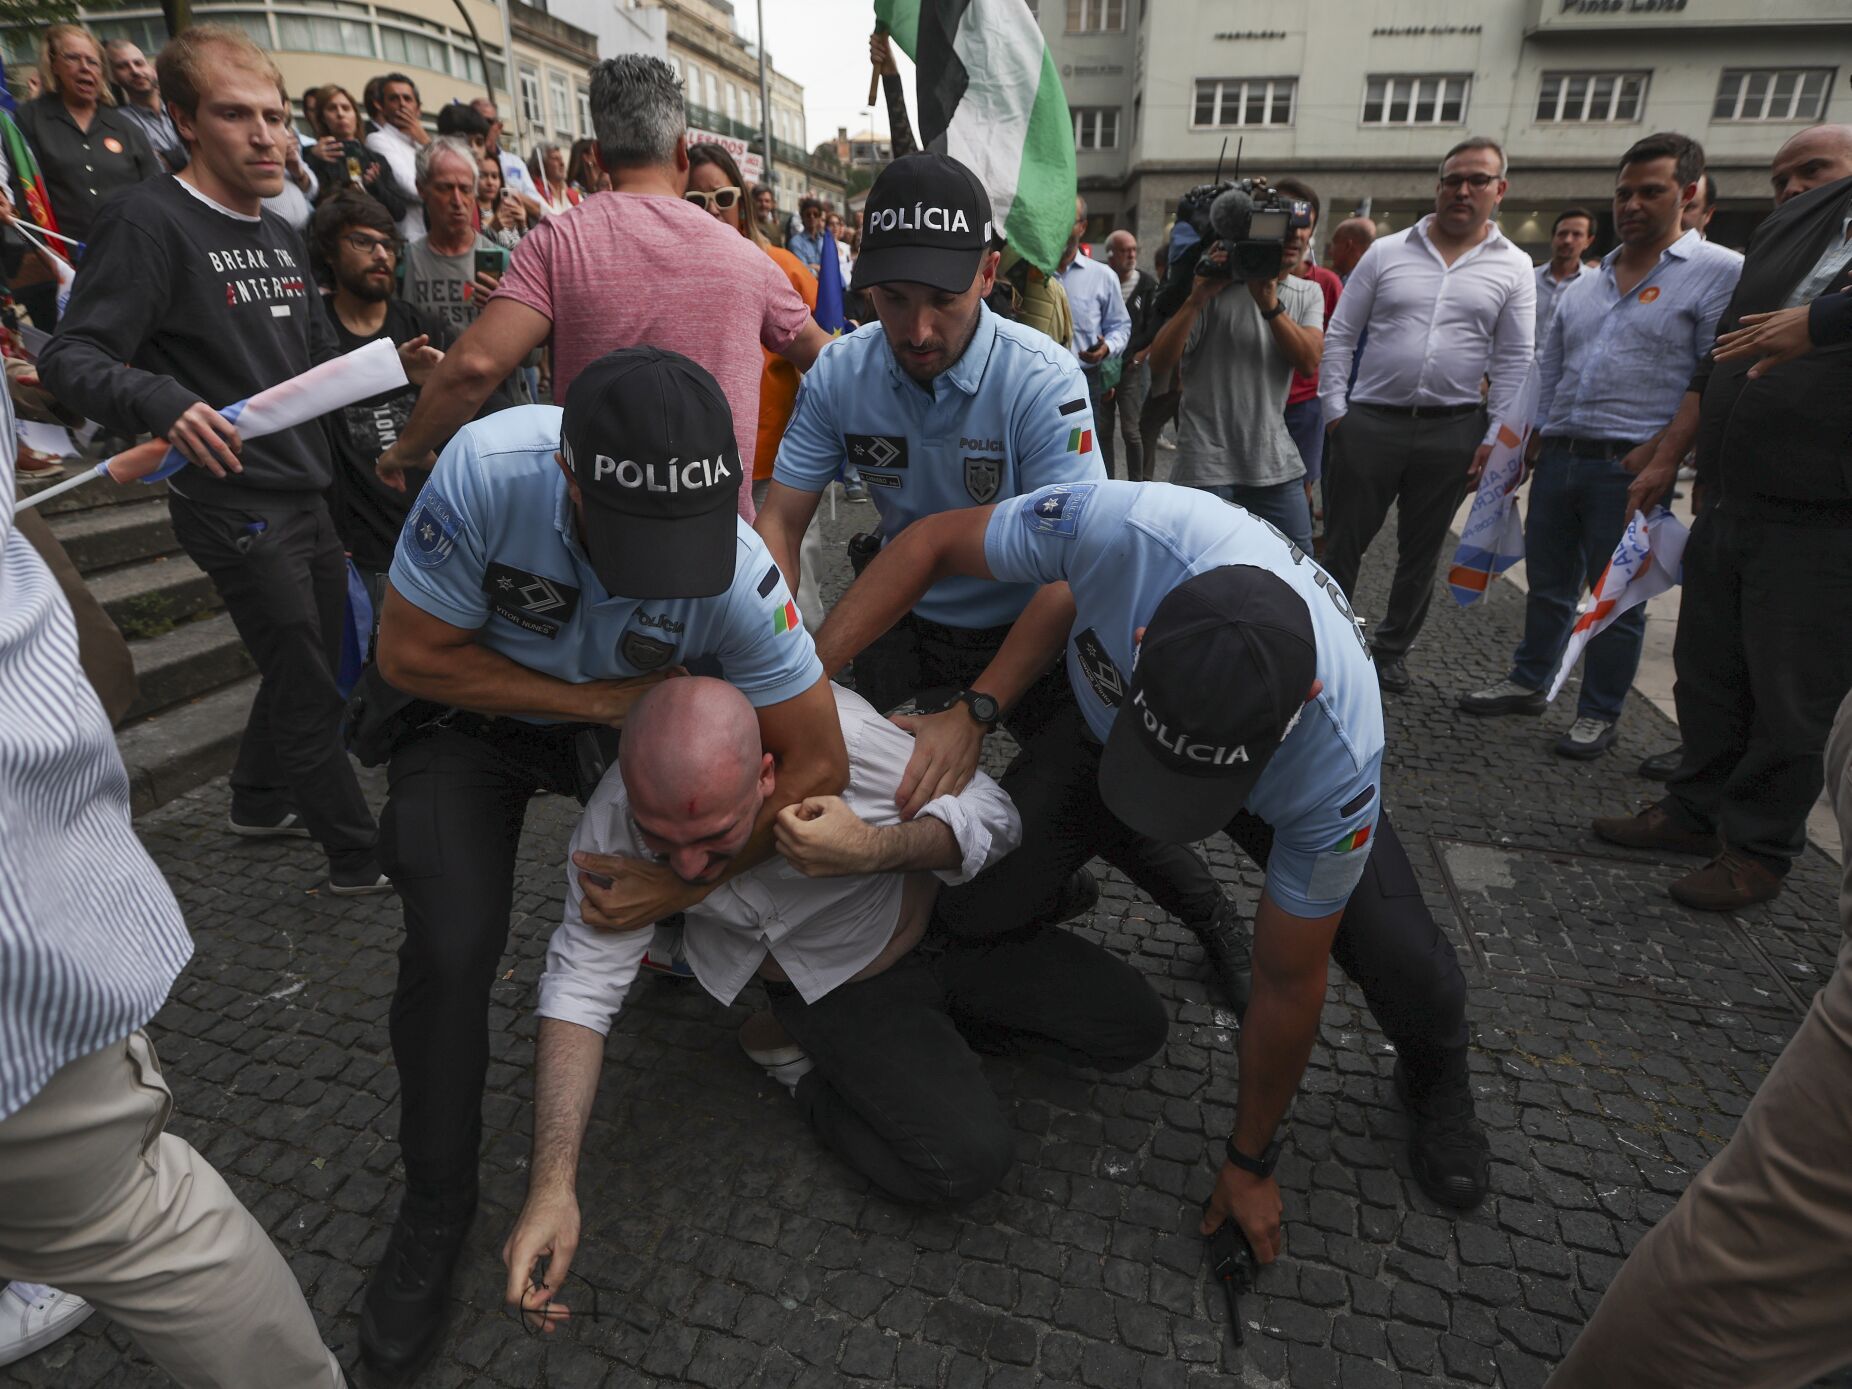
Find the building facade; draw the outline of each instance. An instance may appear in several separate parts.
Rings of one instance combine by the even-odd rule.
[[[1120,225],[1142,233],[1147,258],[1185,189],[1239,166],[1243,173],[1304,177],[1322,194],[1327,226],[1366,203],[1383,230],[1404,226],[1432,207],[1435,171],[1446,149],[1469,134],[1498,137],[1508,152],[1512,181],[1501,224],[1527,250],[1543,251],[1556,210],[1577,203],[1607,219],[1616,159],[1636,138],[1660,129],[1679,130],[1703,143],[1722,198],[1713,236],[1739,247],[1769,206],[1767,164],[1780,143],[1799,129],[1852,111],[1852,4],[1837,0],[1319,0],[1042,0],[1035,6],[1073,112],[1080,186],[1088,200],[1093,240]]]
[[[395,0],[389,5],[336,0],[243,0],[239,4],[194,6],[194,20],[240,27],[273,57],[293,98],[314,86],[337,82],[359,98],[369,79],[387,72],[401,71],[417,84],[428,126],[445,103],[481,97],[487,90],[480,38],[509,144],[526,156],[541,142],[565,143],[591,133],[586,70],[601,57],[629,50],[666,54],[662,16],[645,17],[593,0],[555,0],[535,6],[508,0],[514,43],[513,86],[504,50],[502,7],[493,0]],[[102,39],[132,39],[152,58],[167,40],[159,6],[78,14]],[[0,52],[16,76],[35,61],[39,28],[0,30]],[[581,7],[586,24],[573,23],[572,7]]]
[[[755,152],[741,170],[751,182],[763,181],[763,165],[758,158],[762,135],[762,112],[758,47],[736,32],[734,7],[726,0],[639,0],[643,5],[660,9],[667,18],[667,59],[684,83],[691,132],[720,138],[722,143],[746,142]],[[839,170],[809,153],[802,86],[776,70],[768,56],[766,86],[770,104],[770,130],[773,155],[771,181],[779,208],[794,209],[801,196],[811,193],[841,205],[844,184]]]

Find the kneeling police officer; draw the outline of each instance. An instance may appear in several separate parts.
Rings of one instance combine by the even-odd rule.
[[[1316,1039],[1330,958],[1357,983],[1397,1054],[1394,1081],[1411,1118],[1410,1161],[1417,1182],[1435,1202],[1465,1210],[1485,1197],[1490,1163],[1468,1085],[1464,979],[1451,944],[1433,921],[1380,797],[1384,738],[1379,688],[1361,632],[1335,582],[1269,524],[1202,492],[1164,484],[1108,481],[1050,486],[991,508],[948,512],[917,522],[889,544],[834,608],[817,641],[827,669],[835,669],[908,610],[927,586],[949,574],[1055,586],[1061,601],[1038,605],[1017,624],[985,680],[1007,702],[1027,672],[1063,648],[1080,709],[1072,722],[1044,726],[1001,780],[1023,817],[1023,845],[1009,860],[939,898],[938,920],[957,937],[1008,931],[1047,882],[1057,882],[1120,825],[1167,842],[1190,843],[1222,830],[1267,872],[1254,924],[1253,992],[1242,1029],[1236,1119],[1202,1232],[1235,1218],[1264,1262],[1280,1250],[1277,1133]]]
[[[403,1374],[426,1358],[441,1334],[450,1276],[475,1205],[490,991],[507,939],[516,853],[527,804],[536,789],[589,795],[631,704],[649,686],[688,662],[709,662],[755,706],[764,747],[778,762],[778,794],[766,800],[734,873],[768,856],[776,811],[797,800],[842,789],[848,764],[832,694],[781,574],[756,534],[735,514],[741,467],[726,398],[708,372],[679,355],[640,347],[606,355],[575,379],[565,405],[512,408],[464,427],[441,455],[400,536],[378,634],[378,675],[416,703],[398,714],[380,856],[404,903],[405,932],[390,1032],[400,1078],[400,1139],[408,1186],[386,1251],[367,1288],[361,1323],[362,1352],[375,1368]],[[662,866],[631,859],[575,859],[590,924],[618,929],[656,921],[700,900],[712,887],[686,884]]]

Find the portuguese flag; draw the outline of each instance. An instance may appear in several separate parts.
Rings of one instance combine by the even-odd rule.
[[[4,64],[0,62],[0,145],[4,145],[4,154],[19,184],[25,213],[37,227],[54,232],[59,230],[52,211],[47,188],[35,157],[12,115],[17,106],[6,83]]]
[[[917,99],[921,138],[927,148],[954,157],[972,169],[991,196],[994,220],[1018,254],[1045,273],[1053,274],[1066,245],[1074,217],[1076,170],[1073,126],[1056,68],[1027,0],[875,0],[876,17],[917,66]]]

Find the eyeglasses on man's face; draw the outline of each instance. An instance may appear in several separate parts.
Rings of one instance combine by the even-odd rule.
[[[1481,172],[1467,174],[1454,173],[1441,176],[1439,180],[1440,187],[1449,192],[1457,192],[1463,188],[1469,187],[1475,192],[1482,191],[1499,181],[1498,177]]]
[[[396,243],[392,239],[371,235],[361,232],[355,232],[342,236],[342,241],[354,251],[368,257],[373,257],[383,250],[389,257],[396,254]]]
[[[701,205],[710,212],[715,210],[726,211],[730,210],[738,204],[742,195],[741,189],[734,185],[711,191],[689,189],[683,195],[685,200]]]

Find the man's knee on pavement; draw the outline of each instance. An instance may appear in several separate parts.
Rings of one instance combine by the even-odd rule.
[[[929,1152],[930,1161],[921,1165],[920,1174],[924,1187],[933,1194],[929,1204],[955,1206],[967,1204],[992,1191],[1002,1180],[1014,1161],[1014,1135],[1000,1105],[993,1103],[982,1108],[961,1131],[945,1133],[934,1142]]]
[[[1128,986],[1117,1000],[1119,1011],[1098,1020],[1098,1024],[1081,1043],[1089,1054],[1093,1068],[1107,1072],[1123,1071],[1150,1059],[1162,1050],[1168,1041],[1169,1019],[1162,1000],[1141,978]]]

